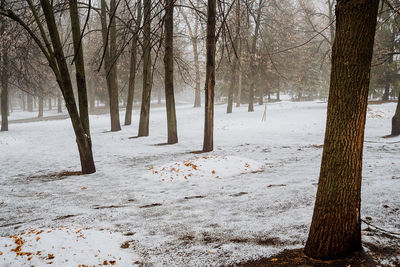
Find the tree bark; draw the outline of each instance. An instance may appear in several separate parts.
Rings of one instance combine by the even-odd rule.
[[[378,7],[379,0],[339,0],[336,9],[336,35],[332,52],[332,67],[325,137],[318,188],[310,231],[305,248],[305,252],[308,256],[319,259],[329,259],[345,255],[361,248],[361,224],[360,215],[362,168],[362,156],[371,64]]]
[[[135,86],[137,66],[137,50],[139,30],[142,15],[141,14],[141,1],[138,1],[137,12],[137,24],[135,27],[135,34],[132,39],[130,66],[129,87],[128,89],[127,104],[125,116],[125,125],[131,125],[133,105]]]
[[[144,16],[143,35],[144,39],[143,42],[143,83],[142,96],[141,111],[140,115],[139,124],[138,136],[149,136],[149,124],[150,114],[151,96],[152,84],[151,61],[151,4],[152,6],[151,0],[144,0]]]
[[[48,99],[48,110],[52,110],[52,99],[50,96]]]
[[[174,66],[173,61],[173,26],[174,4],[175,0],[165,0],[165,16],[164,20],[165,30],[165,51],[164,56],[165,78],[164,80],[165,84],[166,111],[167,115],[168,135],[167,144],[174,144],[178,142],[177,127],[174,93],[174,84],[173,77],[174,79],[173,70]]]
[[[73,42],[74,49],[76,77],[76,81],[78,92],[79,113],[82,124],[87,135],[90,136],[90,129],[89,116],[88,103],[86,81],[85,69],[83,53],[83,47],[81,37],[80,21],[79,16],[77,0],[69,0],[71,25]]]
[[[205,126],[204,131],[203,152],[209,152],[213,150],[213,137],[214,115],[214,99],[215,77],[215,62],[216,40],[216,35],[215,31],[216,27],[216,0],[208,0],[207,11],[207,41],[206,48],[207,52],[206,57],[206,70],[205,93]]]

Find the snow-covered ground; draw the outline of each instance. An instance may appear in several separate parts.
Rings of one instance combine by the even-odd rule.
[[[225,114],[225,106],[215,106],[215,152],[204,154],[191,153],[202,149],[203,109],[195,109],[188,105],[177,107],[179,144],[169,146],[157,145],[166,141],[166,118],[164,108],[154,108],[151,113],[150,138],[130,138],[137,134],[138,110],[134,111],[132,126],[123,127],[121,132],[110,133],[108,115],[91,116],[93,147],[97,170],[93,175],[61,177],[52,174],[68,171],[80,171],[80,166],[77,148],[69,120],[48,121],[10,125],[10,132],[0,132],[0,266],[46,266],[50,262],[62,266],[114,264],[118,266],[136,265],[173,266],[218,266],[272,255],[288,248],[299,248],[304,245],[311,219],[319,172],[326,116],[326,102],[281,102],[268,104],[266,122],[262,121],[264,106],[256,106],[254,113],[248,113],[246,106],[234,109],[233,114]],[[362,218],[389,231],[399,232],[400,184],[400,138],[383,139],[390,131],[391,118],[396,104],[369,105],[365,143],[362,203]],[[398,242],[375,232],[364,232],[363,240],[367,243],[400,250]],[[388,263],[395,258],[386,258]]]

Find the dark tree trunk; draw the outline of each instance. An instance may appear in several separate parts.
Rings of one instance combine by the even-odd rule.
[[[48,109],[51,110],[52,110],[52,100],[50,96],[48,99]]]
[[[144,37],[143,44],[143,85],[142,96],[141,111],[140,115],[139,124],[138,136],[149,136],[149,124],[150,114],[151,96],[152,84],[151,61],[151,35],[151,0],[144,0],[144,14],[143,37]]]
[[[205,123],[204,134],[203,151],[208,152],[213,151],[213,137],[214,115],[214,99],[215,77],[215,62],[216,40],[216,35],[215,31],[216,27],[216,0],[208,0],[207,13],[207,39],[206,48],[207,52],[206,57],[206,70],[205,93]]]
[[[86,81],[85,68],[84,64],[83,49],[81,38],[80,21],[79,17],[77,0],[69,0],[70,8],[70,14],[72,34],[74,50],[75,62],[76,77],[76,81],[78,92],[79,113],[82,124],[87,135],[90,137],[90,129],[89,118],[88,103]]]
[[[23,111],[27,110],[26,109],[26,102],[25,95],[23,92],[21,95],[21,102]]]
[[[111,124],[111,131],[117,131],[121,130],[119,116],[118,84],[117,82],[116,55],[116,23],[113,14],[115,12],[116,6],[115,0],[111,0],[110,5],[110,19],[113,18],[110,23],[109,32],[109,43],[107,37],[107,33],[108,29],[107,24],[106,0],[101,0],[101,16],[102,32],[103,44],[105,47],[104,65],[104,69],[106,77],[109,99],[110,116]]]
[[[72,124],[75,134],[81,161],[82,173],[87,174],[93,173],[96,171],[92,153],[90,136],[85,133],[85,130],[80,118],[74,96],[72,84],[66,60],[64,54],[60,38],[51,4],[50,4],[49,0],[40,0],[49,33],[54,51],[54,58],[50,58],[49,62],[55,73],[56,78],[64,97],[66,106],[71,119]]]
[[[166,0],[165,5],[165,16],[164,20],[165,30],[165,53],[164,57],[165,77],[164,81],[165,83],[165,89],[166,109],[167,117],[168,133],[168,137],[167,144],[174,144],[178,142],[177,128],[176,113],[175,108],[173,72],[174,65],[173,62],[173,26],[174,4],[175,0]]]
[[[384,93],[382,97],[382,101],[388,101],[389,99],[390,88],[390,84],[388,80],[387,82],[386,80]]]
[[[131,55],[130,62],[130,69],[129,86],[128,90],[127,103],[125,117],[125,125],[131,125],[133,105],[135,86],[137,66],[137,50],[139,30],[142,15],[141,14],[142,7],[141,6],[141,1],[138,1],[137,14],[137,21],[138,25],[136,25],[135,30],[135,34],[132,39]]]
[[[332,52],[332,68],[325,138],[318,188],[311,227],[305,248],[305,252],[308,256],[319,259],[329,259],[342,256],[356,250],[361,250],[361,225],[360,216],[363,144],[371,64],[378,7],[379,0],[338,0],[336,11],[336,35]]]
[[[8,131],[8,82],[9,77],[8,66],[8,56],[7,49],[3,48],[1,52],[2,54],[0,58],[1,59],[0,64],[0,70],[2,70],[0,74],[1,82],[1,131]],[[2,26],[3,27],[4,23]]]
[[[395,114],[392,119],[392,128],[391,135],[395,136],[400,135],[400,92],[399,90],[399,94],[397,106]]]

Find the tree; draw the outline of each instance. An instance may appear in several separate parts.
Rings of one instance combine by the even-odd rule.
[[[111,0],[110,4],[109,21],[110,19],[109,31],[107,25],[107,5],[105,0],[101,0],[101,15],[102,37],[104,49],[104,69],[106,77],[107,82],[107,86],[109,98],[110,115],[111,123],[111,131],[117,131],[121,130],[120,123],[119,115],[118,84],[117,78],[116,51],[116,38],[117,32],[115,15],[117,7],[116,6],[115,0]],[[108,39],[108,32],[110,37]]]
[[[1,131],[8,131],[8,86],[9,80],[8,82],[9,76],[8,63],[8,49],[5,43],[3,42],[0,48],[0,74],[1,96],[0,95],[1,102]],[[4,35],[6,28],[6,22],[4,17],[0,17],[0,36]],[[2,0],[1,4],[4,5],[5,1],[6,0]]]
[[[10,18],[16,22],[30,35],[37,45],[42,53],[46,58],[55,76],[60,89],[64,97],[66,106],[72,123],[78,147],[82,169],[82,173],[87,174],[93,173],[96,171],[92,153],[91,141],[90,134],[86,134],[81,118],[82,114],[79,114],[74,95],[72,83],[58,28],[56,23],[54,10],[49,0],[40,0],[40,6],[43,12],[45,22],[47,26],[48,36],[38,13],[38,8],[34,6],[32,0],[27,0],[28,6],[28,11],[29,9],[40,34],[40,38],[28,24],[16,13],[11,9],[7,9],[3,2],[0,6],[0,15]],[[16,8],[17,12],[21,11],[26,13],[26,10],[22,8],[20,9]]]
[[[132,39],[131,53],[130,64],[130,69],[129,84],[127,102],[125,117],[125,125],[131,125],[134,95],[137,67],[137,50],[139,33],[139,29],[142,15],[141,16],[142,9],[141,5],[141,1],[142,0],[138,1],[136,22],[135,31],[134,35]]]
[[[392,119],[392,126],[391,135],[394,136],[400,135],[400,90],[399,93],[397,105],[396,109],[395,114]]]
[[[173,16],[174,4],[175,0],[165,0],[165,17],[164,21],[165,25],[165,52],[164,58],[165,76],[164,80],[165,84],[166,110],[167,115],[168,137],[167,144],[174,144],[178,142],[177,130],[176,113],[175,109],[174,88],[174,80],[173,70],[174,66],[173,61]]]
[[[204,133],[203,152],[209,152],[213,150],[213,137],[214,115],[214,100],[215,78],[215,63],[216,41],[216,0],[208,0],[207,11],[207,28],[206,59],[206,69],[205,92],[205,124]]]
[[[140,115],[139,124],[138,136],[149,136],[149,123],[150,115],[151,95],[152,86],[151,57],[151,7],[152,5],[151,0],[144,0],[144,14],[143,37],[143,83],[142,96],[141,111]]]
[[[379,0],[338,0],[336,8],[336,36],[332,51],[332,66],[325,139],[318,188],[310,231],[304,252],[311,257],[321,259],[328,259],[341,256],[361,248],[361,219],[360,215],[362,168],[362,157],[365,125],[371,64]]]

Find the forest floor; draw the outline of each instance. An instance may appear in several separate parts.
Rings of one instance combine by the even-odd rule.
[[[223,105],[215,107],[215,152],[204,154],[192,153],[202,148],[203,110],[182,105],[177,108],[179,144],[164,146],[158,145],[166,142],[165,108],[152,108],[149,137],[136,139],[139,111],[134,111],[132,126],[124,126],[120,132],[109,132],[109,115],[91,115],[91,129],[97,172],[91,175],[79,175],[80,163],[71,123],[68,119],[14,124],[10,125],[10,131],[0,133],[0,266],[47,266],[48,262],[60,266],[97,266],[106,265],[129,266],[234,266],[258,266],[293,265],[295,259],[299,265],[317,266],[321,263],[305,259],[301,251],[307,238],[318,180],[326,116],[326,102],[280,102],[268,104],[266,121],[262,121],[265,106],[256,106],[254,113],[248,113],[246,106],[234,109],[233,114],[227,114]],[[375,226],[394,233],[400,233],[400,137],[381,138],[390,133],[391,119],[395,109],[395,102],[378,105],[369,105],[365,141],[362,198],[362,219],[374,226],[363,223],[363,247],[375,264],[393,266],[400,265],[400,237],[376,229]]]

